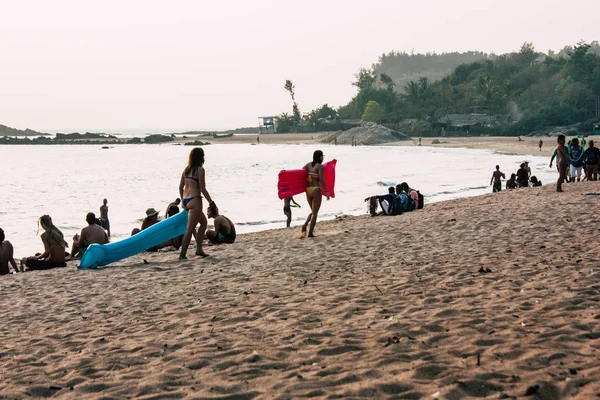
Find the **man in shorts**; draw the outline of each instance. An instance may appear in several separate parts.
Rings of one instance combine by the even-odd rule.
[[[225,243],[230,244],[234,243],[236,238],[236,233],[234,224],[227,217],[220,215],[217,207],[214,203],[207,208],[207,218],[214,218],[214,230],[207,230],[206,235],[207,239],[214,244],[221,244]]]
[[[110,223],[108,217],[108,212],[107,199],[103,199],[103,204],[100,208],[100,223],[101,227],[105,229],[107,232],[108,237],[110,238]]]
[[[502,183],[500,179],[505,178],[505,174],[500,171],[500,168],[497,164],[495,172],[494,170],[490,183],[491,186],[493,183],[493,192],[499,192],[501,191]]]

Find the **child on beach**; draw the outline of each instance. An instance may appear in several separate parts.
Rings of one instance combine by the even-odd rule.
[[[108,237],[110,238],[110,223],[108,217],[108,212],[107,199],[103,199],[103,204],[100,208],[100,226],[106,230],[107,232]]]
[[[581,178],[583,166],[583,151],[579,144],[579,138],[573,138],[570,142],[569,146],[570,164],[570,176],[571,174],[570,182],[574,182],[576,178],[578,182],[582,179]]]
[[[302,207],[292,198],[294,197],[289,197],[284,199],[284,204],[283,211],[287,218],[286,225],[286,227],[290,227],[291,221],[292,220],[291,203],[293,203],[293,207],[298,207],[298,208]]]

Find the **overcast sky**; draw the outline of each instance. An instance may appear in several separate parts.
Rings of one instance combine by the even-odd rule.
[[[77,0],[0,0],[0,123],[22,129],[49,130],[182,129],[221,129],[257,125],[257,117],[291,111],[291,101],[283,86],[287,78],[296,84],[296,98],[303,112],[326,103],[335,107],[347,103],[355,92],[350,83],[358,69],[376,62],[379,55],[392,50],[423,52],[479,51],[501,53],[518,50],[523,42],[531,40],[539,51],[557,50],[582,40],[600,40],[600,0],[453,0],[383,0],[379,1],[321,0],[152,1],[148,0],[91,1]]]

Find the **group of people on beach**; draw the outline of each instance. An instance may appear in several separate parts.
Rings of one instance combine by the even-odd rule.
[[[187,253],[192,237],[196,238],[196,255],[202,257],[208,256],[203,249],[203,242],[206,237],[212,244],[234,243],[236,239],[235,224],[228,218],[220,214],[217,206],[206,187],[204,164],[204,149],[195,147],[190,153],[187,164],[181,175],[179,186],[179,197],[167,206],[164,218],[170,218],[180,212],[179,205],[189,213],[185,233],[180,236],[147,250],[155,251],[162,247],[171,246],[180,249],[179,260],[187,259]],[[59,228],[55,226],[50,215],[44,215],[38,219],[39,227],[43,229],[41,237],[44,247],[44,252],[22,259],[19,267],[14,259],[14,249],[11,243],[5,239],[4,231],[0,228],[0,275],[10,273],[9,264],[17,272],[65,267],[68,260],[81,257],[91,244],[105,244],[110,242],[110,223],[108,217],[108,200],[104,199],[100,211],[100,219],[92,211],[86,215],[87,226],[74,236],[70,254],[66,251],[68,244]],[[330,200],[330,194],[323,176],[323,164],[324,156],[322,151],[318,150],[313,153],[313,160],[303,167],[308,173],[306,188],[306,196],[310,209],[310,213],[302,227],[302,236],[314,237],[314,231],[323,196]],[[141,228],[135,228],[130,234],[135,235],[159,222],[158,216],[159,212],[153,208],[147,208]],[[290,203],[299,206],[291,197],[285,201],[284,211],[288,217],[288,226],[291,219]],[[214,230],[207,230],[208,218],[214,219]],[[209,202],[205,215],[203,208],[203,198]]]
[[[505,188],[507,190],[526,187],[532,187],[541,186],[542,182],[537,177],[532,175],[529,165],[529,161],[522,162],[516,173],[512,173],[510,177],[506,182]],[[500,192],[502,189],[502,179],[505,179],[505,174],[500,170],[500,166],[496,165],[495,171],[493,173],[490,182],[493,192]]]
[[[393,186],[388,188],[388,193],[383,195],[377,195],[368,197],[364,200],[367,202],[367,211],[371,216],[390,215],[399,215],[403,213],[413,211],[417,209],[423,208],[424,197],[420,193],[419,191],[412,188],[405,182],[403,182],[395,186]],[[381,207],[381,211],[378,212],[378,207]]]
[[[600,150],[595,147],[593,139],[589,141],[587,149],[583,149],[583,145],[577,137],[573,138],[566,145],[566,137],[560,134],[557,138],[557,146],[550,160],[550,167],[551,169],[556,158],[556,165],[559,175],[557,182],[557,192],[562,192],[562,184],[565,182],[594,181],[598,181],[598,172],[600,164]],[[541,186],[542,182],[532,175],[530,165],[526,160],[520,166],[519,170],[511,175],[510,179],[506,180],[506,190],[521,187],[530,187]],[[493,188],[493,192],[498,192],[502,190],[502,181],[505,177],[504,173],[500,171],[498,164],[491,177],[490,184]],[[538,144],[541,152],[543,142],[541,139]]]
[[[552,167],[553,162],[556,158],[556,164],[559,175],[557,182],[557,192],[562,192],[562,184],[565,182],[578,182],[583,180],[594,181],[598,181],[598,172],[600,164],[600,150],[594,144],[593,140],[589,140],[587,149],[584,150],[582,144],[577,137],[571,139],[567,145],[565,135],[559,135],[557,139],[557,147],[554,152],[550,161],[550,167]]]

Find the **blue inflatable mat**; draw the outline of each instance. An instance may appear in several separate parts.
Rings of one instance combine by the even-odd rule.
[[[130,237],[120,241],[103,245],[97,244],[93,244],[88,247],[80,261],[78,269],[90,269],[107,265],[134,255],[172,239],[185,233],[188,219],[188,212],[185,210],[172,217],[166,219]]]

